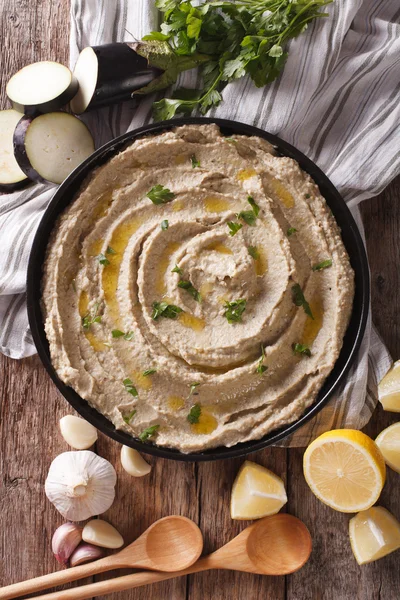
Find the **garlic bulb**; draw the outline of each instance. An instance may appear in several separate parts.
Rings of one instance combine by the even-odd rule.
[[[122,466],[126,472],[132,476],[137,477],[141,477],[147,475],[151,470],[151,465],[148,464],[137,450],[134,449],[127,446],[122,446],[121,453],[121,462]]]
[[[68,561],[70,557],[82,540],[82,532],[83,528],[73,523],[65,523],[57,528],[53,535],[52,542],[52,550],[57,561],[60,563],[65,565]]]
[[[74,449],[82,450],[90,448],[96,441],[98,436],[97,431],[90,423],[83,419],[73,415],[65,415],[59,422],[61,433],[65,441]]]
[[[104,550],[100,547],[85,543],[81,543],[76,549],[70,557],[70,566],[72,567],[89,562],[102,558],[105,554]]]
[[[101,547],[113,549],[119,548],[124,544],[124,540],[120,534],[112,525],[105,521],[100,519],[96,519],[88,522],[84,527],[82,533],[82,538],[84,541]]]
[[[112,505],[115,495],[116,474],[112,465],[106,460],[87,450],[73,451],[63,453],[56,457],[51,464],[45,484],[45,492],[48,498],[65,518],[76,522],[103,513]]]

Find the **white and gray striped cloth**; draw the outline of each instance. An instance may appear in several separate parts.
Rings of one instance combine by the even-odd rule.
[[[224,102],[209,114],[251,124],[277,134],[298,148],[319,165],[343,195],[362,230],[357,203],[379,193],[400,172],[400,0],[336,0],[327,7],[329,18],[317,20],[297,39],[291,42],[288,62],[281,77],[266,88],[256,89],[247,77],[229,85],[223,92]],[[2,244],[0,264],[0,351],[12,358],[21,358],[35,353],[26,315],[25,292],[26,269],[31,243],[42,214],[55,190],[54,186],[36,185],[24,191],[0,198],[0,237]],[[376,404],[376,384],[389,367],[390,358],[369,319],[364,339],[356,362],[342,387],[319,414],[284,444],[301,447],[322,431],[343,426],[361,428],[368,421]],[[79,52],[85,46],[140,38],[146,33],[157,28],[159,15],[152,0],[71,0],[71,64],[73,68]],[[147,97],[140,102],[110,107],[89,115],[85,119],[95,137],[97,147],[114,137],[149,122],[153,97]],[[196,72],[184,74],[180,84],[196,86]]]

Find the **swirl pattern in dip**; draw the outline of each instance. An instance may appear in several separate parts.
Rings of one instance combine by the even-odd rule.
[[[272,147],[261,138],[238,136],[226,139],[214,125],[188,126],[138,140],[93,173],[57,223],[48,247],[43,280],[43,308],[52,361],[60,378],[115,424],[135,437],[188,452],[260,438],[269,431],[296,420],[312,404],[338,356],[351,312],[354,291],[353,274],[336,222],[313,180],[290,158],[275,156]]]

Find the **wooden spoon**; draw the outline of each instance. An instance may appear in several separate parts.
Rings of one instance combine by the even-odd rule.
[[[83,600],[173,578],[179,576],[212,569],[227,569],[267,575],[285,575],[300,569],[307,561],[311,553],[312,545],[310,533],[302,521],[288,514],[278,514],[260,520],[247,528],[224,546],[213,553],[200,559],[193,565],[179,572],[168,573],[154,572],[142,572],[98,582],[80,587],[37,597],[31,600]]]
[[[192,565],[199,557],[203,548],[203,540],[201,532],[197,525],[188,518],[180,516],[168,516],[155,522],[135,541],[119,552],[94,562],[71,568],[5,587],[0,589],[0,599],[5,600],[45,589],[114,569],[125,568],[132,568],[151,569],[159,571],[178,571]]]

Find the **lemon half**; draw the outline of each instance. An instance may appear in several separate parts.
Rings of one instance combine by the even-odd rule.
[[[394,412],[400,412],[400,360],[395,363],[378,385],[378,396],[384,410]]]
[[[358,430],[342,429],[325,432],[309,445],[304,454],[303,465],[305,478],[313,493],[323,502],[332,508],[342,512],[356,512],[368,509],[377,501],[385,481],[386,471],[384,459],[379,449],[373,440]]]
[[[378,436],[375,441],[381,451],[387,465],[399,474],[400,472],[400,422],[397,422],[383,430]]]

